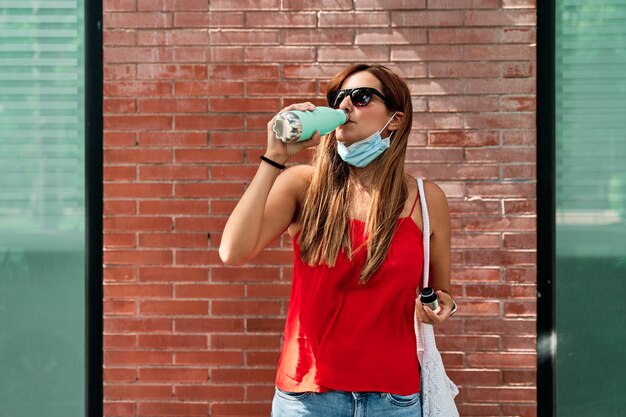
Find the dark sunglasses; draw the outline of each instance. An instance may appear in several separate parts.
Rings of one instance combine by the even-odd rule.
[[[336,90],[328,92],[327,97],[328,103],[330,107],[337,109],[342,101],[349,95],[354,106],[360,107],[364,107],[368,105],[374,96],[377,96],[385,102],[387,101],[384,96],[374,88],[366,87],[359,87],[359,88]]]

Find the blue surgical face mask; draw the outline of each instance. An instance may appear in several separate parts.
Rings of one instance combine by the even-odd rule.
[[[395,116],[397,112],[392,115],[392,116],[383,127],[383,128],[364,139],[347,146],[343,142],[337,141],[337,151],[342,160],[351,165],[360,168],[365,167],[387,150],[390,145],[391,134],[386,138],[382,140],[381,133],[387,126]]]

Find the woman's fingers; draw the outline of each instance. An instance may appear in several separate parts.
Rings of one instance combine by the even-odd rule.
[[[288,106],[284,108],[279,112],[281,113],[287,111],[295,110],[302,111],[311,111],[315,110],[316,107],[313,103],[309,102],[304,102],[300,103],[295,103]]]

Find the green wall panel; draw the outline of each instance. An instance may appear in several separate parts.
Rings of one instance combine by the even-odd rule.
[[[25,1],[0,1],[0,388],[0,416],[5,417],[76,417],[84,415],[85,336],[84,332],[85,194],[84,163],[84,90],[83,3],[74,1]]]
[[[605,417],[623,415],[626,408],[626,397],[623,393],[624,382],[626,331],[623,301],[626,296],[626,133],[626,23],[626,0],[561,0],[556,2],[556,211],[556,410],[559,417]]]

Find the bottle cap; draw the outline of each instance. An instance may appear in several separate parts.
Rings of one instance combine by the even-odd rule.
[[[436,293],[432,288],[428,287],[424,287],[421,292],[420,295],[420,301],[425,304],[435,302],[438,298]]]
[[[296,140],[302,135],[302,124],[297,115],[292,112],[287,111],[280,114],[275,119],[272,129],[275,133],[278,139],[284,142],[291,142]]]

